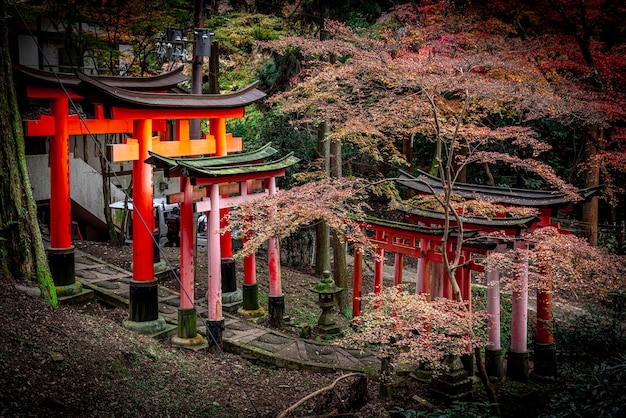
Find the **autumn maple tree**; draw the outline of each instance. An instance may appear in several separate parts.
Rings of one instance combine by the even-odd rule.
[[[529,244],[528,248],[511,250],[504,252],[492,252],[481,263],[493,266],[500,272],[499,280],[502,289],[515,291],[519,285],[518,281],[520,264],[515,261],[521,258],[528,260],[528,287],[540,291],[547,291],[555,294],[570,293],[586,303],[600,303],[606,300],[610,293],[625,288],[626,260],[622,257],[606,253],[604,249],[591,246],[587,240],[571,234],[565,234],[554,227],[545,227],[526,232],[516,238],[494,235],[493,238],[503,240],[522,239]]]
[[[392,377],[394,368],[409,369],[417,367],[439,371],[447,371],[446,364],[443,360],[449,357],[467,354],[468,347],[476,346],[482,347],[486,345],[486,316],[484,312],[468,313],[461,302],[443,298],[436,298],[431,301],[428,295],[415,295],[395,287],[390,287],[376,294],[369,294],[362,298],[364,309],[357,321],[357,332],[350,333],[338,343],[365,348],[373,346],[379,349],[382,360],[381,369],[381,393],[385,393]]]
[[[593,78],[600,75],[591,69],[591,83],[578,82],[574,74],[591,67],[583,47],[581,57],[569,52],[570,63],[580,58],[579,67],[559,65],[558,60],[565,55],[564,38],[575,41],[578,37],[558,28],[554,33],[528,31],[530,21],[537,30],[544,15],[527,13],[523,2],[499,2],[482,5],[466,3],[460,11],[453,2],[432,1],[395,7],[370,28],[356,30],[338,22],[325,21],[323,40],[304,37],[289,37],[264,44],[275,54],[296,56],[302,62],[301,71],[292,75],[292,88],[270,100],[296,123],[330,124],[330,139],[344,144],[344,152],[350,155],[347,171],[372,179],[387,177],[394,171],[388,167],[412,166],[413,147],[418,137],[432,142],[431,168],[441,181],[443,193],[431,196],[444,214],[444,233],[440,248],[447,248],[453,228],[463,237],[464,223],[455,205],[454,184],[466,181],[466,171],[492,179],[494,168],[501,174],[540,179],[540,188],[557,190],[574,202],[580,200],[575,187],[562,180],[551,166],[546,163],[551,147],[534,127],[536,121],[553,120],[563,124],[578,124],[582,127],[614,126],[616,133],[623,118],[622,90],[603,91],[593,86]],[[460,300],[460,290],[454,276],[461,263],[463,239],[456,240],[452,252],[442,251],[443,264],[456,299]],[[536,10],[559,10],[559,4],[548,2]],[[621,160],[623,152],[618,146],[609,162]],[[612,58],[605,54],[602,61],[608,65]],[[612,65],[612,71],[619,70],[619,65]]]

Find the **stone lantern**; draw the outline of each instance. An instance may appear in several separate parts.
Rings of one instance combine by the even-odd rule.
[[[330,275],[330,271],[326,270],[323,272],[321,281],[316,284],[312,291],[318,294],[318,305],[322,308],[322,313],[318,320],[318,328],[325,334],[338,334],[340,331],[338,326],[332,316],[332,312],[335,305],[334,295],[342,291],[344,288],[337,287],[334,281]]]

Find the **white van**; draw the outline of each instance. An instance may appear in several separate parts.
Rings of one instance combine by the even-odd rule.
[[[155,229],[158,230],[159,241],[159,245],[162,246],[167,242],[167,227],[165,220],[175,207],[179,207],[179,204],[167,204],[165,198],[155,198],[153,202],[155,221]],[[124,216],[127,216],[125,236],[125,243],[132,243],[132,215],[133,205],[131,200],[126,206],[124,201],[118,201],[109,205],[112,211],[113,219],[114,223],[119,229],[123,223]]]

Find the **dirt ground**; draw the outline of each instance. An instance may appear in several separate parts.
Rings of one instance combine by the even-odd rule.
[[[332,383],[341,373],[319,373],[280,369],[226,353],[197,352],[173,347],[168,340],[155,340],[126,330],[121,323],[129,314],[123,309],[107,307],[98,302],[52,307],[41,300],[15,288],[19,284],[33,284],[6,277],[0,280],[0,320],[0,417],[27,416],[106,416],[143,417],[147,416],[268,417],[274,417],[304,396]],[[283,332],[298,332],[297,324],[304,322],[315,324],[320,310],[315,303],[316,295],[310,291],[319,278],[298,271],[282,267],[283,287],[286,298],[286,313],[290,318]],[[397,405],[407,409],[425,409],[421,402],[427,395],[426,387],[410,379],[408,385],[397,389],[392,400],[379,399],[377,382],[370,381],[367,390],[369,401],[354,413],[333,416],[356,417],[387,417],[385,411]],[[75,242],[77,250],[87,252],[126,269],[130,269],[130,247],[116,247],[107,243]],[[322,396],[306,403],[293,416],[330,416],[328,407],[333,399]],[[206,277],[201,270],[206,268],[206,252],[200,250],[197,261],[198,277]],[[168,248],[164,250],[173,265],[177,263],[177,248]],[[338,386],[340,393],[348,394],[352,379],[345,379]],[[260,294],[266,294],[264,269],[259,267]],[[205,280],[197,280],[198,291],[205,291]],[[171,279],[169,285],[176,286]]]

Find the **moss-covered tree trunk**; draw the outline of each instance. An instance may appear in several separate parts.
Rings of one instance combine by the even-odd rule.
[[[7,0],[2,0],[1,16],[4,23],[0,25],[0,168],[0,238],[0,274],[37,279],[42,291],[42,296],[55,304],[57,303],[55,290],[48,266],[47,259],[37,218],[37,211],[26,166],[23,131],[17,105],[16,91],[13,83],[11,63],[8,45],[7,12]]]

